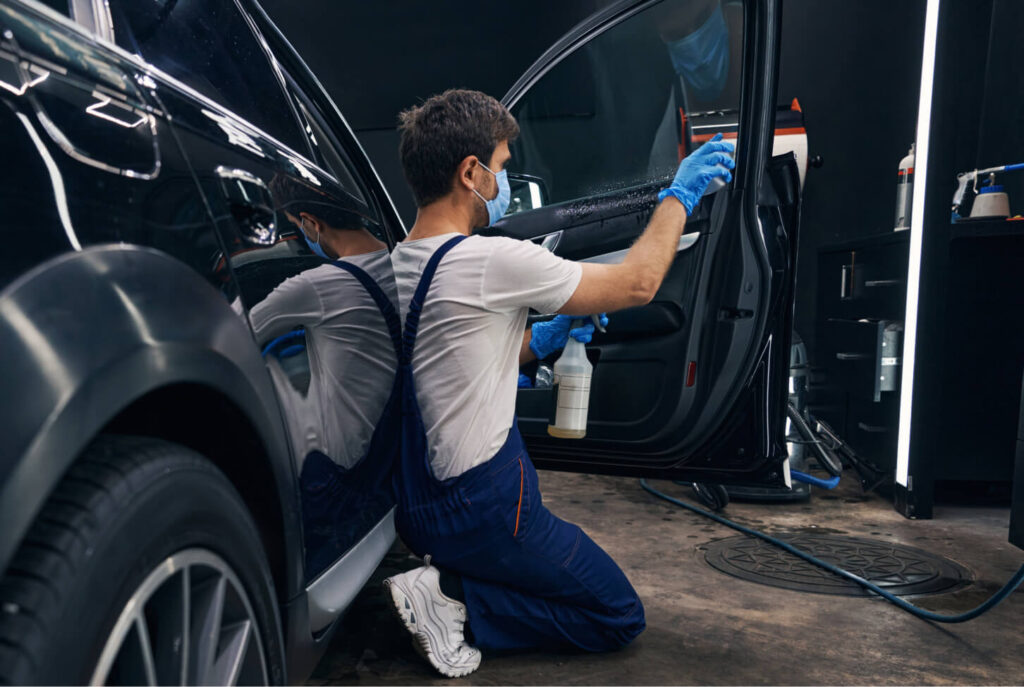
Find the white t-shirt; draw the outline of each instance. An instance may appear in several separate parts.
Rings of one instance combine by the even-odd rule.
[[[430,460],[435,478],[442,480],[457,476],[493,457],[505,441],[513,421],[519,364],[518,359],[529,309],[552,314],[569,300],[579,283],[583,267],[559,257],[531,242],[499,237],[471,236],[452,249],[441,261],[426,297],[414,351],[413,366],[418,402],[426,430]],[[456,233],[399,243],[391,254],[403,320],[428,259]]]
[[[350,468],[363,457],[392,388],[397,368],[396,354],[384,318],[375,302],[359,281],[347,271],[332,265],[321,265],[286,280],[251,310],[250,317],[257,341],[261,345],[299,326],[305,326],[310,376],[309,390],[304,397],[288,385],[288,380],[275,360],[268,360],[275,382],[288,393],[282,394],[293,442],[300,461],[313,449],[320,450],[342,467]],[[398,301],[388,250],[380,250],[343,259],[365,271],[382,289],[394,305]]]

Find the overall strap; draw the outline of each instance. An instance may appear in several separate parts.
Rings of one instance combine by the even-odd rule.
[[[458,235],[445,242],[430,258],[422,275],[409,306],[406,318],[402,341],[402,354],[400,358],[401,364],[411,364],[420,317],[425,299],[438,266],[443,257],[453,248],[468,236],[464,235]]]
[[[398,360],[401,360],[402,352],[401,323],[394,305],[377,282],[361,268],[353,264],[339,260],[329,263],[348,272],[357,279],[373,299],[385,320]]]

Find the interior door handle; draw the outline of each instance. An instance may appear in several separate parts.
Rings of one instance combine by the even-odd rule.
[[[242,239],[257,246],[270,246],[275,244],[277,240],[276,214],[274,208],[272,197],[266,184],[258,177],[243,169],[218,166],[215,171],[220,181],[223,192]]]
[[[864,287],[873,287],[898,286],[904,282],[900,279],[883,279],[879,280],[869,280],[864,282]]]
[[[554,253],[561,240],[563,233],[562,229],[541,237],[540,246]]]
[[[850,360],[864,360],[873,357],[868,354],[862,353],[852,353],[838,352],[835,357],[839,360],[849,361]]]

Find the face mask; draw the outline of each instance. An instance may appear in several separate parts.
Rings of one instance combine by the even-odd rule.
[[[725,86],[729,70],[729,36],[720,5],[718,5],[705,23],[694,32],[682,38],[666,44],[675,70],[686,82],[689,91],[700,101],[711,101],[720,95]]]
[[[305,232],[304,224],[305,220],[303,217],[302,223],[303,237],[306,243],[315,254],[325,260],[330,260],[320,244],[320,231],[317,232],[317,241],[313,242]]]
[[[502,218],[508,209],[510,203],[511,193],[506,170],[495,173],[488,167],[481,162],[480,165],[485,169],[494,175],[498,186],[498,192],[495,198],[490,200],[485,199],[475,188],[473,191],[485,204],[489,218],[487,227],[492,225]]]

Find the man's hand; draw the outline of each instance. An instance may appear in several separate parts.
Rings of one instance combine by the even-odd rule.
[[[734,164],[731,155],[734,145],[721,140],[720,133],[682,161],[671,185],[659,194],[660,203],[643,233],[630,250],[621,264],[582,264],[582,279],[573,294],[558,312],[571,315],[600,311],[612,311],[647,304],[654,298],[675,256],[679,241],[688,217],[713,179],[722,178],[729,182]]]
[[[735,166],[732,154],[736,148],[733,144],[722,140],[722,135],[719,133],[681,161],[671,185],[659,193],[659,202],[671,195],[681,202],[689,216],[714,178],[721,177],[727,182],[732,181],[731,171]]]
[[[594,324],[588,320],[582,325],[578,327],[573,327],[573,322],[584,318],[563,315],[559,315],[551,320],[536,323],[531,326],[532,334],[529,343],[529,350],[538,359],[543,359],[564,347],[570,337],[583,343],[589,343],[592,339],[595,328]],[[607,326],[608,322],[607,316],[602,313],[599,318],[602,327]]]

